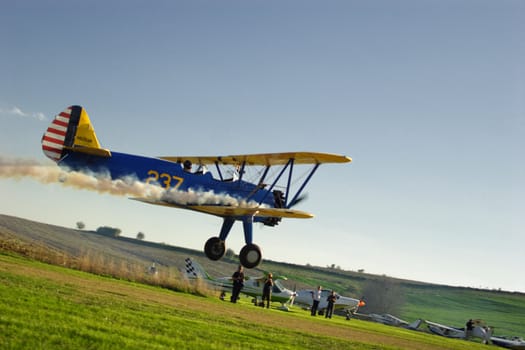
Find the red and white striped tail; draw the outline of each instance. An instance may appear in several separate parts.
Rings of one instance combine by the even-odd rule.
[[[42,148],[45,155],[49,158],[55,161],[59,161],[61,158],[65,143],[68,128],[73,107],[71,106],[66,109],[55,117],[51,124],[46,131],[43,136],[42,141]]]

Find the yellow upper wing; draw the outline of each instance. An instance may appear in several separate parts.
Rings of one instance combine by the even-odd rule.
[[[326,153],[304,152],[288,152],[284,153],[276,153],[254,154],[240,155],[218,156],[189,156],[185,157],[181,156],[168,156],[158,157],[161,159],[176,162],[181,162],[188,160],[196,164],[212,164],[216,163],[227,165],[235,165],[245,163],[248,165],[263,165],[267,166],[272,165],[284,165],[291,159],[293,159],[295,164],[309,164],[332,163],[343,163],[352,162],[351,158],[346,156]]]

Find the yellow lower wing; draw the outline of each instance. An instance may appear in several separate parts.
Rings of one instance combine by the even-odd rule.
[[[217,206],[204,206],[201,205],[197,206],[189,206],[189,209],[220,216],[248,216],[271,217],[294,218],[313,218],[312,214],[305,212],[296,210],[277,208],[251,208],[239,207]]]
[[[240,207],[208,205],[183,205],[162,201],[146,199],[147,198],[131,198],[131,199],[151,204],[192,210],[223,217],[228,216],[247,216],[270,217],[295,218],[313,218],[312,214],[302,211],[280,208]]]

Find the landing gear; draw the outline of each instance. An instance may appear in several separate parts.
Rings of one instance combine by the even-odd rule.
[[[240,264],[247,268],[253,268],[259,265],[262,259],[262,253],[260,248],[255,244],[251,243],[244,246],[241,250],[239,256]]]
[[[226,250],[225,246],[225,242],[218,237],[212,237],[205,243],[205,247],[204,250],[206,255],[210,260],[214,260],[215,261],[221,259],[224,255]]]
[[[252,243],[253,216],[247,216],[242,218],[243,225],[246,245],[240,251],[239,256],[240,264],[246,268],[253,268],[259,265],[262,260],[262,254],[261,250],[257,245]],[[219,236],[210,238],[206,243],[204,249],[206,256],[211,260],[215,261],[221,259],[224,255],[226,250],[225,247],[225,241],[236,219],[232,217],[225,217],[221,229]]]

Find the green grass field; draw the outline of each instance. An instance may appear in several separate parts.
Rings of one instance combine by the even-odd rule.
[[[104,277],[39,262],[3,252],[0,257],[0,342],[2,349],[239,349],[473,349],[486,349],[487,346],[461,340],[454,340],[423,333],[357,320],[346,321],[341,316],[328,320],[321,317],[311,317],[308,312],[298,308],[288,312],[280,311],[274,308],[267,310],[253,306],[248,299],[244,299],[238,304],[232,304],[213,297],[205,297],[168,290],[163,288]]]
[[[110,238],[90,232],[55,226],[0,214],[0,252],[15,252],[29,258],[92,273],[161,286],[167,289],[204,295],[210,292],[182,284],[179,268],[184,265],[184,258],[189,257],[200,262],[212,276],[229,276],[239,263],[236,258],[211,261],[205,258],[201,252],[184,248],[126,238]],[[296,265],[264,260],[260,267],[249,272],[249,276],[259,276],[266,270],[275,274],[288,276],[287,288],[313,288],[319,283],[328,288],[332,288],[343,295],[357,297],[364,295],[366,301],[370,301],[370,294],[362,292],[371,279],[386,279],[392,281],[402,296],[402,300],[395,301],[399,308],[380,312],[389,312],[409,322],[422,319],[462,328],[468,318],[481,318],[489,325],[495,327],[495,335],[525,336],[525,294],[483,290],[435,285],[322,267]],[[364,322],[345,321],[343,316],[337,316],[329,323],[347,327],[349,322],[353,331],[361,322],[368,327],[382,326]],[[143,272],[155,260],[159,267],[159,277],[153,280]],[[11,304],[2,283],[0,290],[3,303]],[[389,328],[389,332],[402,331],[400,337],[410,339],[414,333]],[[305,317],[307,313],[294,307],[292,314],[298,317]],[[370,313],[374,303],[370,302],[359,312]],[[4,280],[9,269],[0,269],[0,277]],[[320,334],[330,336],[335,328],[330,328]],[[212,303],[218,298],[197,298]],[[377,348],[377,343],[363,337],[363,343],[373,343]],[[169,292],[170,297],[185,294]],[[111,296],[110,292],[100,294],[106,298]],[[355,341],[359,338],[352,337],[344,341]],[[4,313],[3,307],[0,311],[0,321]],[[251,305],[247,299],[246,304],[249,310]],[[389,295],[383,294],[380,296],[388,299]],[[222,313],[218,312],[216,317],[221,317]],[[234,335],[236,330],[228,330]],[[62,292],[68,288],[60,287]],[[39,283],[26,282],[30,285]],[[226,309],[224,313],[233,311]],[[141,324],[147,321],[139,320]]]

